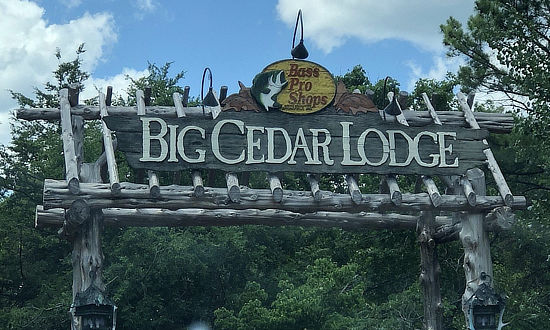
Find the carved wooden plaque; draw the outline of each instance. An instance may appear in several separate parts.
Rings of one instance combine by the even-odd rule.
[[[419,127],[409,127],[383,121],[377,113],[362,113],[355,115],[339,112],[330,108],[309,116],[301,116],[273,111],[257,113],[228,111],[221,113],[217,119],[206,117],[164,118],[156,116],[143,116],[131,115],[109,116],[104,119],[110,129],[116,132],[119,149],[125,153],[130,165],[135,168],[169,171],[188,169],[218,169],[226,171],[286,171],[316,173],[440,174],[446,175],[463,174],[468,169],[478,166],[486,160],[482,150],[486,147],[482,141],[488,134],[487,130],[475,130],[449,125],[444,126],[434,125]]]

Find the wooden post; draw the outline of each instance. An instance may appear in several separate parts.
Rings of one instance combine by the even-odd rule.
[[[424,329],[433,330],[437,330],[442,329],[442,308],[439,277],[440,271],[440,266],[437,257],[436,243],[433,237],[435,222],[435,218],[432,211],[422,211],[419,222],[419,237],[421,261],[421,267],[420,282],[422,287],[424,300]]]
[[[59,100],[60,104],[62,135],[64,154],[66,179],[69,189],[73,194],[77,194],[80,192],[77,160],[73,135],[71,115],[71,108],[68,97],[68,89],[63,89],[59,91]]]
[[[101,92],[99,94],[99,104],[102,121],[102,131],[106,158],[112,194],[116,195],[120,194],[121,187],[119,182],[118,171],[113,146],[112,133],[103,120],[103,118],[107,117],[108,115],[105,99],[105,95]]]
[[[103,224],[103,215],[101,209],[91,209],[84,200],[79,199],[73,203],[66,213],[66,222],[69,222],[76,230],[72,230],[69,237],[72,241],[73,245],[72,257],[73,275],[73,302],[77,294],[86,290],[89,286],[93,284],[101,290],[106,290],[102,278],[103,261],[104,257],[101,248],[101,232]],[[83,150],[84,122],[77,119],[73,123],[74,136],[75,156],[78,159],[84,159]],[[82,182],[100,182],[99,166],[95,166],[91,164],[82,164],[82,173],[79,173],[82,178]],[[72,316],[71,323],[71,329],[76,330],[81,329],[80,318],[74,316],[74,306],[72,305],[69,312]]]
[[[465,316],[468,325],[468,307],[467,302],[475,292],[482,282],[481,275],[483,272],[493,278],[493,271],[488,236],[483,223],[484,215],[481,213],[468,212],[467,214],[459,214],[462,226],[459,236],[464,249],[464,258],[463,267],[465,272],[466,288],[462,298],[462,305]],[[467,171],[467,179],[471,182],[473,189],[478,196],[484,196],[486,191],[484,172],[479,169],[475,168]]]
[[[484,150],[484,153],[487,158],[488,167],[491,172],[496,183],[500,194],[504,200],[507,206],[511,206],[514,200],[514,197],[511,192],[502,173],[494,156],[490,148],[488,148],[488,144],[486,140],[482,141],[487,145],[487,149]],[[471,128],[476,129],[480,129],[480,125],[478,124],[476,119],[474,115],[467,102],[466,98],[463,93],[458,93],[457,95],[459,103],[464,113],[465,120],[469,124]]]

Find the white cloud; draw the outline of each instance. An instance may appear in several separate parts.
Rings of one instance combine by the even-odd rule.
[[[138,10],[139,9],[145,11],[153,11],[156,7],[156,5],[153,0],[138,0],[137,3]]]
[[[467,17],[473,13],[473,0],[341,0],[337,1],[329,0],[278,0],[277,9],[280,19],[290,26],[294,27],[298,8],[303,11],[305,37],[313,41],[316,46],[328,53],[334,48],[343,45],[348,38],[357,38],[367,43],[372,43],[386,39],[395,39],[408,41],[423,49],[438,52],[443,49],[442,38],[439,27],[450,15],[461,21],[465,21]]]
[[[61,0],[61,3],[65,5],[66,7],[71,8],[78,7],[82,2],[82,0]]]
[[[464,64],[465,62],[462,58],[456,57],[450,58],[444,55],[434,55],[432,61],[431,67],[427,70],[423,70],[416,62],[412,61],[407,63],[411,71],[410,76],[408,82],[406,86],[406,90],[412,91],[416,82],[420,79],[426,79],[443,80],[446,76],[448,72],[455,72],[458,70],[459,66]]]
[[[22,0],[0,0],[0,12],[2,16],[0,23],[0,113],[2,118],[0,126],[0,132],[9,131],[9,126],[6,119],[8,111],[16,107],[16,103],[11,99],[8,89],[19,91],[26,95],[32,95],[33,87],[42,87],[43,83],[51,80],[52,72],[58,66],[58,62],[54,54],[57,47],[61,48],[63,60],[69,60],[74,58],[74,52],[81,43],[85,43],[86,52],[82,55],[84,71],[92,72],[102,58],[107,46],[117,41],[114,19],[110,14],[104,13],[91,14],[86,13],[79,18],[72,20],[65,24],[49,24],[44,17],[44,9],[33,2]],[[2,135],[0,139],[0,143],[7,143],[6,137]]]
[[[127,97],[127,90],[131,81],[125,77],[129,76],[134,79],[147,76],[150,72],[146,69],[140,71],[129,68],[124,68],[121,73],[111,77],[103,78],[96,78],[92,77],[85,82],[85,88],[79,99],[83,100],[95,97],[99,91],[106,93],[107,86],[113,86],[113,93],[118,96]]]

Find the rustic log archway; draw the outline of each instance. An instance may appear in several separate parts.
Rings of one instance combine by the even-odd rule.
[[[210,118],[221,110],[222,103],[212,107],[187,107],[187,96],[174,94],[175,107],[150,106],[143,91],[137,91],[137,107],[111,107],[109,97],[99,93],[99,106],[74,105],[76,89],[65,89],[60,92],[60,109],[17,109],[17,117],[22,120],[57,120],[61,121],[66,173],[65,180],[47,179],[44,183],[44,203],[36,208],[36,227],[51,226],[60,227],[59,234],[73,242],[73,299],[93,285],[101,290],[104,286],[101,276],[103,257],[100,241],[101,225],[116,226],[222,226],[247,224],[275,226],[286,225],[332,227],[348,229],[396,229],[417,230],[421,259],[420,279],[424,295],[424,322],[427,329],[442,329],[441,301],[436,246],[452,240],[461,239],[465,253],[464,267],[467,281],[463,302],[465,317],[469,321],[468,303],[483,281],[482,274],[493,275],[487,232],[508,229],[514,219],[513,210],[525,208],[527,203],[523,196],[513,196],[486,141],[481,155],[497,185],[499,196],[486,196],[484,174],[479,168],[470,167],[463,172],[446,175],[444,170],[433,171],[447,186],[448,194],[441,193],[428,172],[418,175],[417,186],[424,186],[427,192],[405,192],[400,189],[395,174],[410,173],[396,167],[382,176],[381,192],[361,193],[354,174],[342,172],[350,194],[320,190],[316,173],[308,173],[310,191],[285,191],[275,171],[267,173],[270,189],[254,189],[239,185],[238,176],[232,170],[226,173],[227,188],[205,187],[199,171],[191,171],[193,186],[160,186],[157,172],[148,169],[148,184],[119,182],[114,151],[118,143],[107,123],[115,117],[126,119],[132,116],[155,116],[162,118],[186,119],[191,122],[205,114]],[[461,127],[470,139],[482,130],[506,134],[513,126],[513,118],[507,114],[472,113],[464,95],[458,93],[461,111],[437,112],[427,96],[423,95],[428,111],[402,111],[402,119],[389,118],[388,127],[398,128],[405,124],[413,129],[435,124],[441,127]],[[93,163],[83,163],[82,144],[84,133],[84,120],[101,120],[105,152]],[[101,182],[101,167],[107,168],[109,182]],[[74,316],[72,325],[75,330],[81,328],[79,317]],[[334,116],[339,110],[336,104],[325,110]],[[256,144],[253,131],[251,140],[253,161]]]

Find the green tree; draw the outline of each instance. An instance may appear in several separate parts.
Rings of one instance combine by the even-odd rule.
[[[475,4],[475,13],[469,19],[465,28],[455,19],[451,18],[441,27],[450,56],[459,56],[466,59],[466,64],[458,71],[457,80],[464,91],[479,90],[500,93],[518,113],[516,129],[508,136],[492,136],[489,142],[514,193],[527,196],[532,203],[527,212],[520,212],[520,220],[511,232],[496,235],[492,250],[497,285],[504,289],[509,298],[505,317],[517,328],[548,329],[550,325],[547,315],[550,303],[541,293],[550,290],[549,265],[548,261],[550,213],[550,130],[550,69],[546,64],[550,59],[548,24],[550,17],[550,5],[549,1],[477,0]],[[490,104],[481,107],[486,110],[503,111]],[[488,192],[496,193],[494,186]],[[487,175],[490,185],[492,180],[491,176]]]

